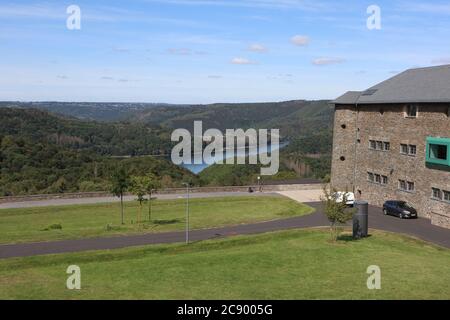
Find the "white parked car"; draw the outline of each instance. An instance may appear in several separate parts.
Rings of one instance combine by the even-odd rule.
[[[346,199],[346,204],[350,206],[353,206],[355,201],[355,197],[354,193],[350,192],[336,192],[331,195],[336,202],[341,203],[344,201],[344,196]]]

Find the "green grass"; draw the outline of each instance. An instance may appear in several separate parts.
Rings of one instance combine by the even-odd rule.
[[[450,250],[433,246],[418,240],[385,232],[373,231],[371,237],[357,241],[330,242],[328,232],[321,230],[295,230],[252,236],[241,236],[227,239],[198,242],[188,246],[180,244],[149,246],[107,251],[0,260],[0,299],[320,299],[450,299]],[[81,291],[72,291],[65,288],[67,267],[74,264],[81,268]],[[366,270],[369,265],[378,265],[381,269],[381,290],[368,290],[366,286],[367,277]]]
[[[0,243],[11,243],[37,241],[44,241],[92,237],[181,230],[185,229],[185,200],[159,200],[153,201],[152,223],[148,221],[148,211],[145,205],[142,214],[143,222],[137,225],[138,201],[125,202],[125,225],[120,225],[120,205],[116,203],[18,209],[10,209],[0,210]],[[238,197],[191,199],[190,204],[190,225],[191,229],[197,229],[264,221],[303,215],[311,213],[314,209],[286,198],[272,196],[274,197]]]

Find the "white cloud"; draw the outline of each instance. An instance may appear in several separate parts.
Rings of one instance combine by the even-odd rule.
[[[340,58],[328,58],[324,57],[322,58],[318,58],[313,60],[312,63],[317,66],[321,66],[328,65],[337,64],[345,62],[345,60]]]
[[[175,55],[191,55],[191,50],[187,48],[170,48],[167,50],[170,54]]]
[[[245,58],[239,57],[235,57],[237,58],[233,58],[231,61],[232,64],[241,65],[245,65],[256,64],[256,62],[250,60]]]
[[[208,78],[211,79],[220,79],[223,77],[219,75],[209,75]]]
[[[442,65],[449,64],[450,64],[450,57],[442,57],[444,58],[440,58],[432,60],[432,64]]]
[[[429,13],[438,14],[450,14],[450,4],[441,4],[422,2],[412,2],[408,1],[408,2],[402,4],[401,6],[402,10],[404,10],[412,12]]]
[[[268,51],[267,47],[264,46],[264,45],[257,43],[255,43],[249,46],[249,50],[253,52],[264,53]]]
[[[330,9],[330,4],[323,3],[316,0],[247,0],[147,0],[147,2],[155,2],[167,4],[187,5],[198,6],[214,6],[237,7],[259,8],[276,9],[294,9],[314,11]]]
[[[310,40],[311,39],[307,36],[301,35],[296,35],[291,38],[291,42],[295,45],[300,46],[305,46],[309,44]]]

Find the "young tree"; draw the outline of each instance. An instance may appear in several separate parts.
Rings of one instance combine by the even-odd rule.
[[[160,188],[160,183],[156,176],[154,174],[150,173],[149,174],[145,176],[144,183],[146,191],[149,196],[148,215],[148,221],[151,222],[152,210],[152,194]]]
[[[146,185],[147,180],[146,177],[135,176],[131,178],[131,191],[137,198],[138,203],[139,201],[139,211],[137,219],[137,223],[141,223],[142,210],[143,202],[145,202],[145,196],[147,192]]]
[[[355,209],[349,209],[346,204],[347,200],[347,192],[338,200],[336,196],[337,190],[329,188],[325,185],[323,189],[324,194],[321,198],[322,202],[324,206],[324,210],[327,217],[330,222],[330,231],[331,237],[333,241],[337,241],[339,234],[339,226],[351,220],[355,212]]]
[[[114,171],[111,177],[111,193],[120,198],[121,208],[121,223],[124,224],[124,215],[123,196],[129,187],[129,182],[128,175],[126,171],[123,167],[119,167]]]

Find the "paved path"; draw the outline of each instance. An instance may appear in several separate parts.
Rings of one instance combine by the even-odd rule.
[[[323,197],[323,193],[322,189],[313,189],[311,190],[301,190],[285,191],[277,192],[280,194],[301,203],[320,202],[322,195]]]
[[[50,254],[75,252],[95,250],[115,249],[143,245],[169,243],[184,242],[185,232],[166,232],[168,233],[149,234],[73,240],[5,245],[0,245],[0,259],[5,258]],[[306,216],[266,222],[218,228],[190,231],[190,241],[197,241],[239,235],[246,235],[262,233],[280,230],[315,227],[328,226],[328,222],[322,211],[321,204],[316,202],[307,204],[317,209],[315,213]],[[369,211],[369,224],[370,228],[383,230],[410,235],[445,247],[450,248],[450,230],[431,225],[429,220],[425,219],[403,220],[389,216],[384,216],[380,208],[371,207]]]
[[[0,209],[27,208],[36,207],[59,206],[69,205],[92,204],[104,203],[119,202],[119,198],[111,196],[107,197],[78,198],[68,199],[52,199],[46,200],[26,201],[16,202],[0,203]],[[265,196],[269,195],[272,196],[277,193],[263,192],[264,193],[257,192],[253,193],[243,192],[213,192],[205,193],[191,193],[189,197],[194,198],[226,197],[235,196]],[[159,194],[155,197],[162,200],[173,199],[181,199],[186,198],[185,194]],[[125,196],[123,201],[131,201],[135,200],[136,196]]]

